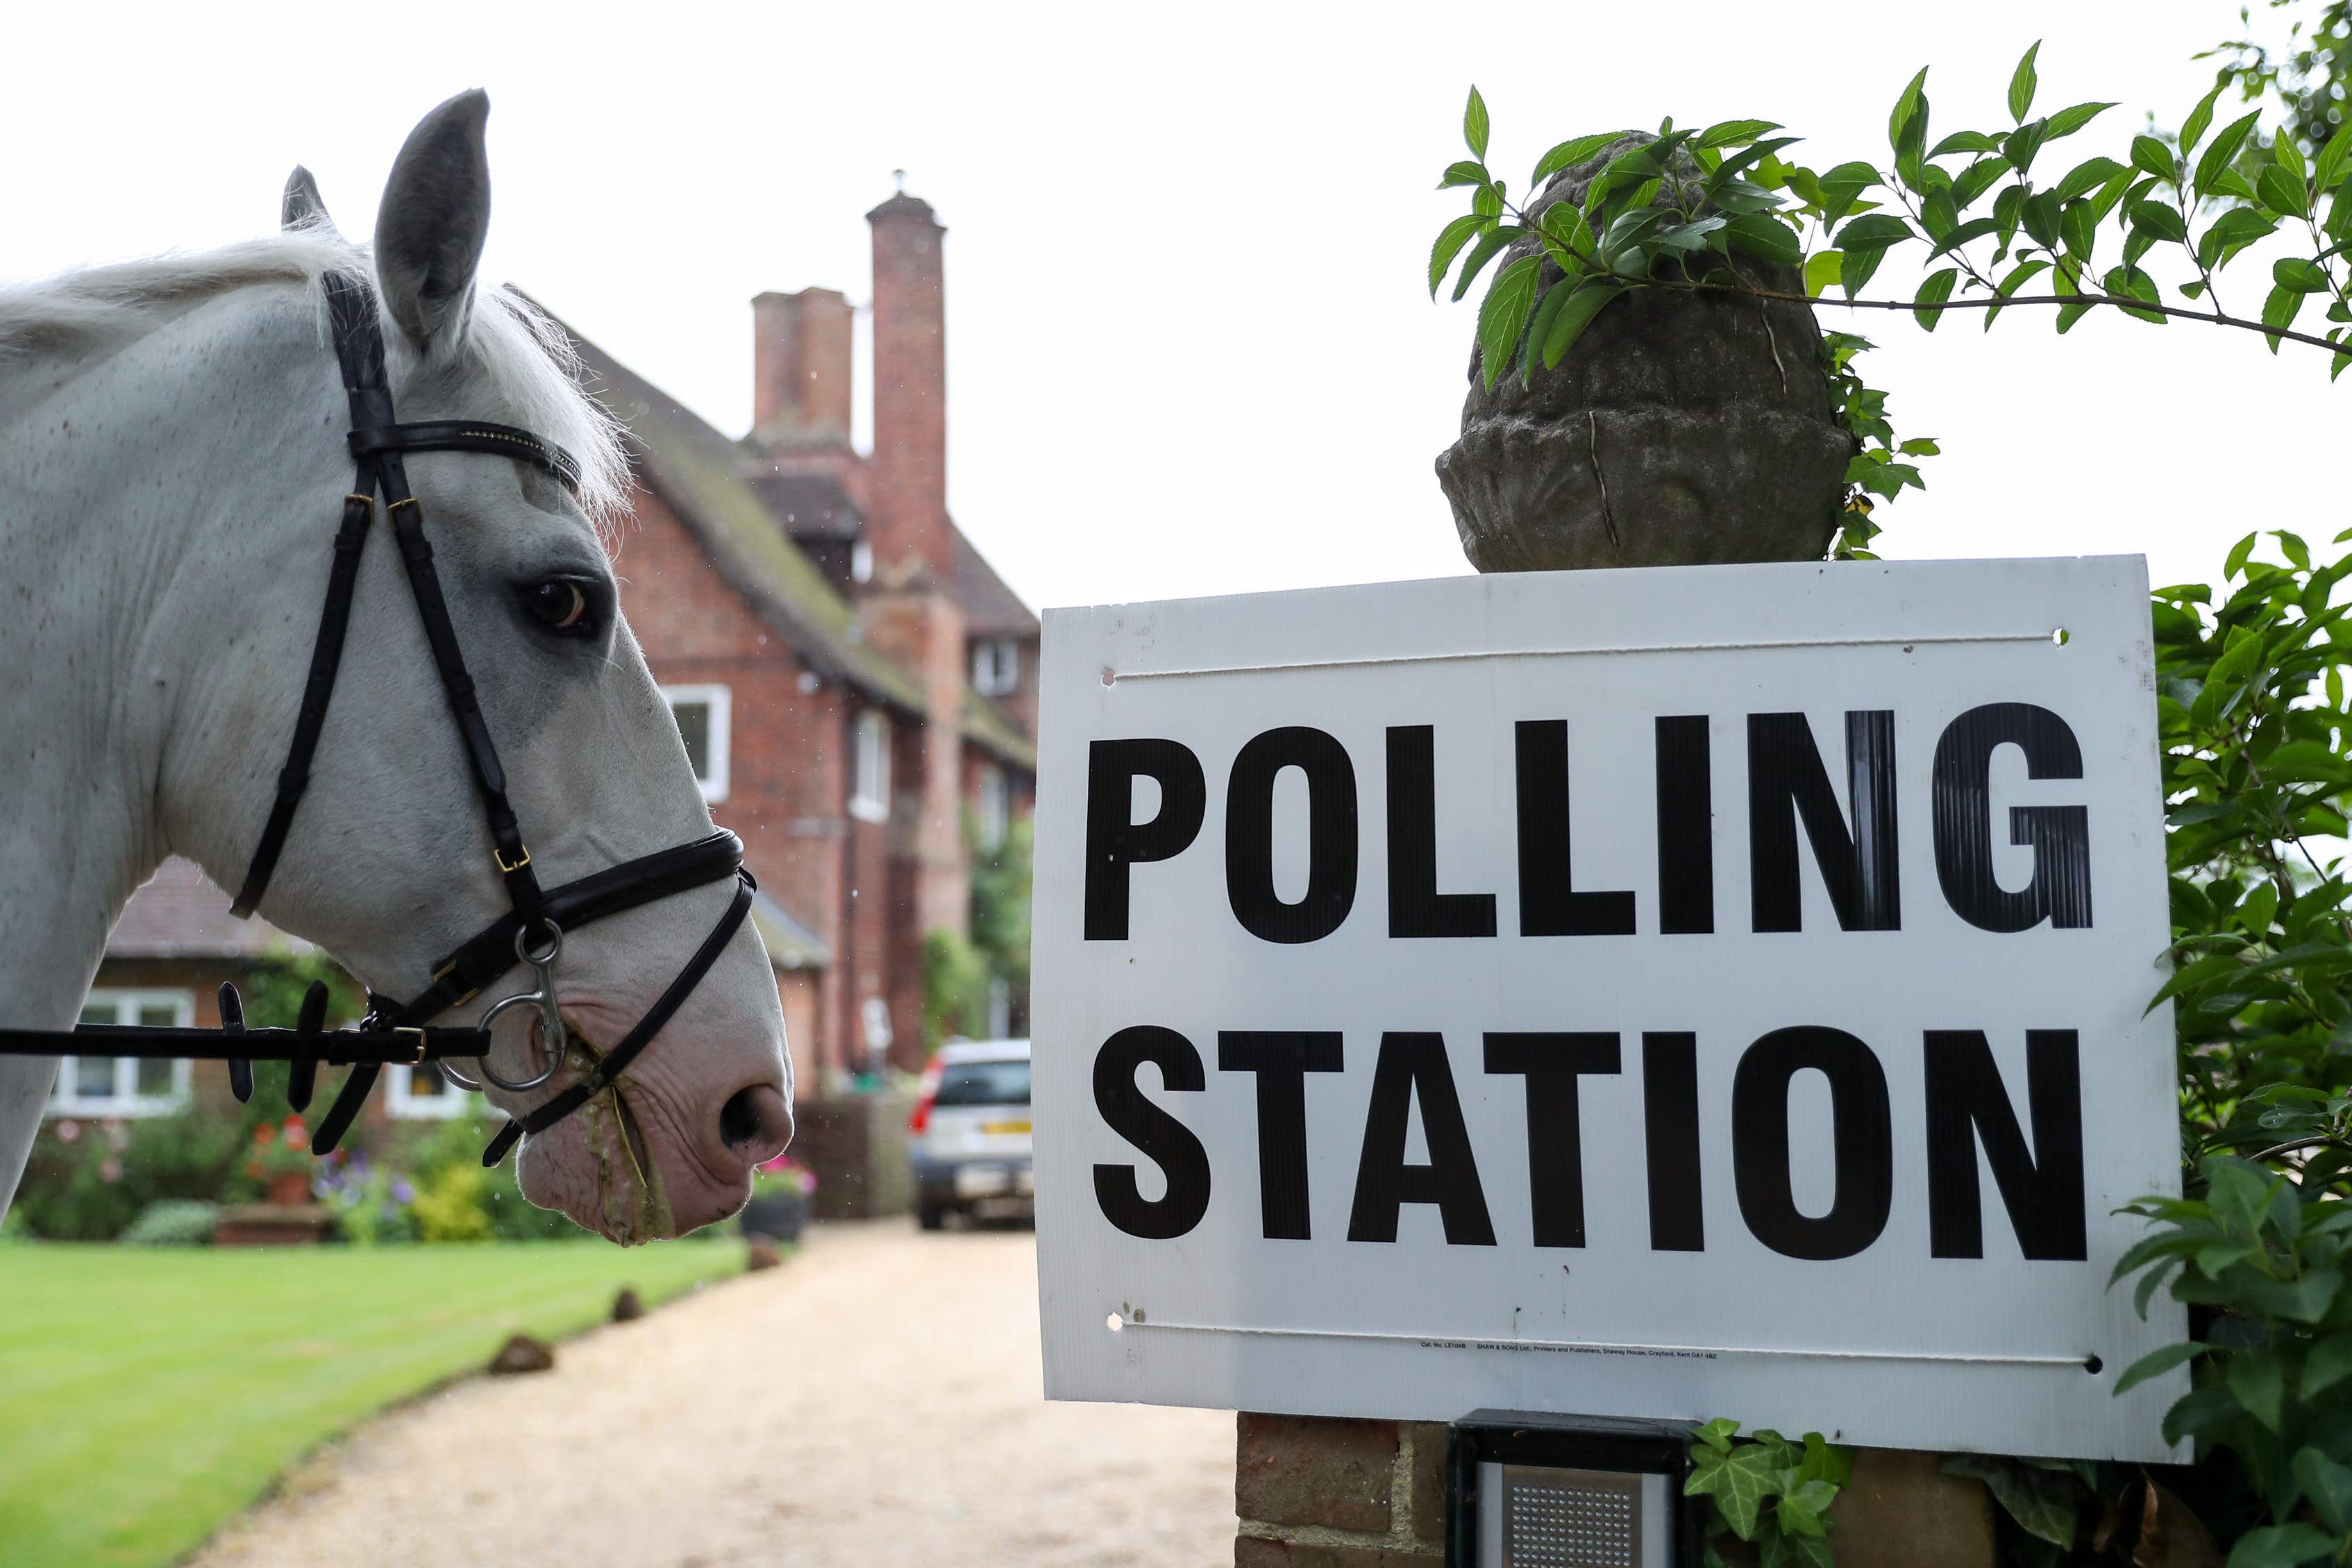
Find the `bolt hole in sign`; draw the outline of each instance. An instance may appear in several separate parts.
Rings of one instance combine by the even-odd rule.
[[[1035,1140],[1045,1370],[1050,1397],[1443,1420],[1479,1408],[1742,1421],[1874,1446],[2142,1460],[2184,1458],[2159,1433],[2185,1372],[2113,1396],[2118,1372],[2188,1331],[2179,1305],[2159,1297],[2144,1322],[2106,1279],[2141,1225],[2114,1208],[2179,1186],[2170,1009],[2147,1013],[2168,935],[2145,562],[2129,559],[1764,565],[1487,576],[1047,612],[1045,633],[1034,933]]]

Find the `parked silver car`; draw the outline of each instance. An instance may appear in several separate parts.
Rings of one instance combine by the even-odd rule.
[[[1028,1040],[957,1041],[941,1047],[924,1072],[922,1095],[908,1121],[918,1220],[924,1229],[940,1229],[950,1211],[1034,1209],[1030,1044]]]

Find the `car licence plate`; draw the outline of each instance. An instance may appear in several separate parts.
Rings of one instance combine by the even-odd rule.
[[[1031,1120],[1008,1120],[983,1124],[982,1131],[985,1134],[997,1135],[1030,1134],[1033,1129]]]

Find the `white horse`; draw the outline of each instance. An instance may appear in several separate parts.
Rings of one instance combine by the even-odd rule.
[[[342,438],[350,422],[319,284],[331,269],[373,278],[402,418],[485,420],[534,429],[581,460],[581,503],[530,465],[462,452],[409,457],[455,623],[542,881],[551,886],[711,831],[677,728],[617,607],[615,579],[595,523],[619,515],[627,478],[614,431],[575,385],[561,335],[515,295],[474,286],[489,210],[482,93],[444,103],[411,134],[383,193],[372,253],[336,235],[302,170],[287,188],[287,233],[211,253],[89,270],[0,294],[0,1026],[56,1030],[73,1024],[123,904],[168,853],[187,855],[223,887],[237,887],[267,815],[296,717],[352,463]],[[304,800],[261,912],[388,996],[421,990],[429,963],[508,908],[466,761],[392,540],[381,526],[363,559],[345,656]],[[780,997],[760,940],[747,923],[614,1094],[523,1144],[520,1179],[530,1198],[623,1243],[680,1233],[732,1214],[748,1197],[751,1166],[782,1150],[793,1130]],[[728,906],[731,878],[570,933],[557,974],[564,1019],[589,1043],[609,1047],[655,1002]],[[14,1194],[58,1065],[55,1059],[0,1058],[0,1212]],[[529,612],[552,583],[577,585],[593,624],[554,636]],[[502,1061],[540,1048],[513,1010],[499,1023]],[[446,1021],[466,1021],[520,984],[496,987]],[[526,1110],[569,1080],[494,1100]]]

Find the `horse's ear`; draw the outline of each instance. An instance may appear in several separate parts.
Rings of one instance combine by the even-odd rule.
[[[281,228],[289,232],[310,226],[331,229],[332,225],[313,176],[305,167],[297,164],[286,183],[281,202]]]
[[[393,167],[377,219],[374,251],[382,299],[394,321],[419,350],[454,343],[462,335],[487,232],[490,200],[484,128],[489,105],[486,93],[476,89],[452,98],[429,113],[408,137]]]

